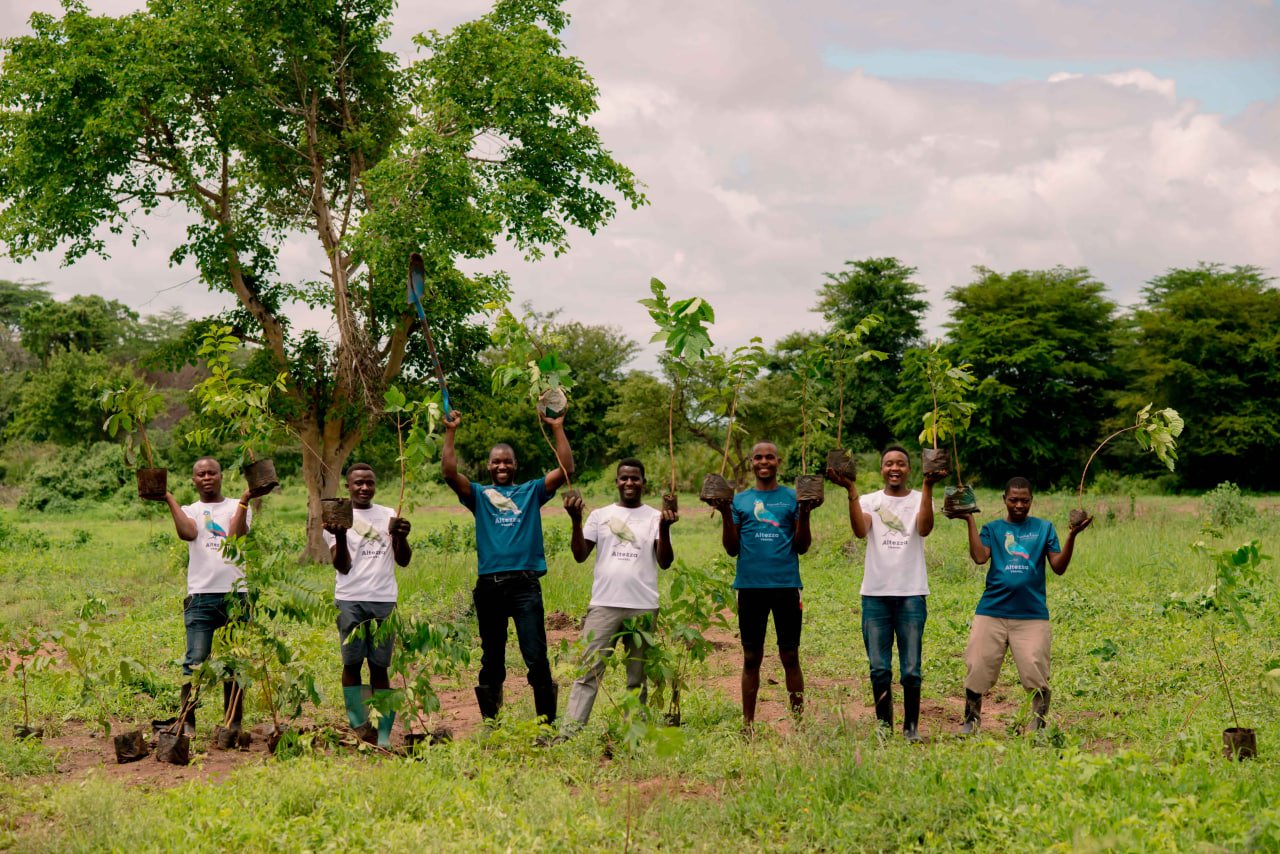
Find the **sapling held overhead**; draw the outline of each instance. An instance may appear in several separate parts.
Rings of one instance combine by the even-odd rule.
[[[167,407],[165,397],[152,386],[133,378],[119,387],[105,389],[99,397],[99,403],[107,416],[102,429],[113,438],[123,432],[125,439],[125,451],[126,463],[132,465],[129,457],[134,445],[133,433],[137,432],[139,443],[148,465],[137,470],[138,495],[145,500],[163,500],[167,487],[167,470],[156,466],[151,443],[146,432],[146,426]]]
[[[699,496],[701,500],[713,504],[718,500],[733,497],[733,489],[724,476],[733,439],[737,406],[743,385],[757,377],[768,355],[762,345],[762,341],[758,336],[751,339],[749,344],[737,347],[729,355],[713,354],[708,357],[724,375],[731,385],[731,390],[727,413],[727,423],[724,447],[718,473],[706,474]]]
[[[1081,506],[1069,512],[1069,525],[1076,526],[1089,517],[1083,506],[1083,494],[1089,467],[1103,448],[1114,439],[1126,433],[1132,432],[1141,449],[1152,453],[1171,471],[1175,470],[1177,458],[1177,440],[1184,428],[1184,422],[1176,410],[1169,408],[1152,411],[1153,404],[1149,403],[1136,413],[1135,423],[1110,434],[1099,443],[1089,457],[1083,469],[1078,489],[1078,499]]]
[[[838,403],[836,418],[837,427],[836,448],[828,452],[826,470],[850,479],[856,478],[856,467],[852,455],[844,448],[843,439],[845,386],[850,372],[855,365],[873,359],[884,361],[889,354],[879,350],[862,349],[864,338],[884,320],[874,313],[866,316],[850,330],[832,333],[829,337],[828,360],[832,367],[834,381],[837,387]]]

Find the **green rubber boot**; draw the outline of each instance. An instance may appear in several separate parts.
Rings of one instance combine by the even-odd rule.
[[[343,686],[343,696],[350,726],[354,729],[358,729],[368,722],[368,711],[364,701],[363,692],[363,686]]]
[[[378,723],[378,728],[377,745],[382,748],[389,749],[391,745],[391,735],[396,715],[394,711],[389,711],[380,715]],[[388,690],[375,691],[375,695],[380,696],[386,695],[392,692]]]

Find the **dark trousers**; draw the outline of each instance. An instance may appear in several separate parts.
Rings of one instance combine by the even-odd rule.
[[[922,639],[927,617],[926,596],[862,596],[862,631],[870,665],[871,683],[877,695],[892,683],[892,653],[895,637],[898,645],[901,684],[905,687],[918,687],[921,683],[921,655]]]
[[[514,622],[520,650],[528,671],[527,681],[534,688],[551,684],[542,593],[538,576],[530,570],[479,575],[473,595],[481,639],[482,659],[478,681],[482,686],[499,687],[506,679],[505,657],[509,620]]]

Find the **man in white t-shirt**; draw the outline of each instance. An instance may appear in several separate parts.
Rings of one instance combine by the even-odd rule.
[[[194,462],[192,479],[199,500],[189,505],[179,506],[172,493],[166,492],[163,499],[169,507],[178,536],[188,543],[187,596],[184,602],[186,649],[182,669],[188,680],[182,686],[180,704],[184,712],[184,733],[190,737],[195,733],[195,714],[190,676],[210,655],[214,633],[235,618],[247,619],[247,606],[244,601],[242,568],[222,555],[222,546],[228,536],[245,536],[252,516],[248,503],[252,495],[247,488],[237,503],[222,496],[222,470],[216,459],[206,456]],[[243,694],[230,680],[223,685],[225,719],[230,721],[229,729],[239,739],[243,708]],[[239,604],[231,597],[238,593]]]
[[[615,503],[592,511],[583,525],[584,503],[579,495],[568,496],[564,503],[572,524],[571,548],[576,561],[583,562],[595,549],[594,582],[582,636],[586,646],[582,660],[589,670],[573,684],[563,729],[566,736],[583,728],[589,717],[605,666],[605,658],[617,646],[617,634],[627,619],[656,615],[659,606],[658,568],[667,569],[675,559],[668,530],[679,518],[673,510],[660,511],[641,502],[646,479],[643,463],[631,457],[618,462],[615,481],[620,499]],[[645,692],[643,644],[631,633],[622,636],[627,656],[627,689]]]
[[[395,566],[407,567],[412,555],[408,539],[411,524],[388,507],[371,503],[376,491],[376,474],[367,463],[354,463],[347,471],[346,482],[353,509],[353,523],[350,529],[326,524],[324,536],[336,570],[335,600],[343,666],[342,679],[344,702],[351,727],[362,740],[389,749],[395,714],[390,712],[380,715],[376,729],[370,723],[362,686],[362,666],[368,661],[369,683],[376,698],[391,691],[389,672],[395,638],[390,633],[377,631],[395,610],[398,594]]]
[[[892,675],[892,654],[895,635],[898,643],[900,678],[904,696],[903,733],[909,741],[919,741],[920,671],[922,637],[927,616],[926,598],[929,592],[923,542],[935,526],[931,488],[947,474],[926,475],[921,492],[907,487],[911,464],[906,449],[894,444],[883,451],[880,466],[885,488],[869,495],[859,496],[855,482],[830,469],[827,476],[847,489],[850,524],[856,537],[867,540],[864,577],[861,588],[862,632],[868,656],[876,716],[882,725],[893,728]]]

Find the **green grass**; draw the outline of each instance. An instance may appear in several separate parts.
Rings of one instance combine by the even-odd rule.
[[[682,748],[670,758],[648,752],[603,760],[600,740],[610,711],[602,699],[586,735],[551,749],[533,748],[525,707],[499,732],[430,750],[421,761],[312,755],[242,768],[221,781],[147,792],[93,775],[73,781],[48,777],[49,750],[7,740],[22,711],[17,679],[0,680],[0,846],[24,850],[335,850],[374,844],[389,850],[616,850],[623,845],[631,790],[633,843],[639,849],[926,850],[1159,850],[1280,848],[1280,715],[1261,675],[1280,658],[1280,617],[1274,561],[1246,594],[1247,632],[1212,607],[1210,567],[1187,546],[1202,537],[1194,499],[1092,499],[1099,521],[1081,537],[1069,572],[1048,582],[1053,628],[1053,728],[1042,738],[1019,737],[990,722],[981,739],[938,738],[922,748],[822,713],[793,735],[766,732],[751,744],[738,737],[737,695],[703,687],[686,700]],[[0,634],[29,625],[58,626],[91,594],[111,608],[106,633],[116,649],[148,666],[150,679],[108,697],[118,718],[143,720],[172,710],[180,677],[182,550],[165,517],[128,518],[118,507],[94,515],[42,518],[1,511]],[[815,519],[815,547],[802,563],[806,617],[801,652],[815,712],[846,696],[870,702],[859,624],[860,543],[851,544],[842,502],[832,490]],[[927,546],[932,591],[924,652],[925,698],[953,702],[961,692],[963,646],[985,572],[967,558],[963,525],[941,519]],[[474,572],[467,517],[444,493],[432,492],[411,513],[415,559],[400,575],[402,609],[464,619]],[[576,565],[567,551],[568,520],[558,512],[545,518],[550,571],[543,586],[547,609],[581,615],[590,596],[590,565]],[[295,631],[306,662],[320,676],[324,705],[306,714],[335,726],[342,720],[335,632],[326,624]],[[70,676],[50,671],[32,680],[32,718],[52,730],[90,717]],[[718,524],[688,495],[682,520],[672,531],[678,558],[694,565],[730,567],[719,553]],[[1220,731],[1233,723],[1208,640],[1211,624],[1228,665],[1240,723],[1258,729],[1260,757],[1233,764],[1220,756]],[[269,499],[259,521],[283,544],[297,544],[303,515],[300,488]],[[1272,508],[1227,534],[1221,548],[1257,537],[1273,552],[1280,523]],[[1043,494],[1032,511],[1063,526],[1070,498]],[[1010,661],[994,694],[1015,703],[1023,697]],[[721,658],[698,678],[732,676],[735,666]],[[523,674],[514,640],[507,656],[513,682]],[[998,495],[979,493],[987,519],[999,508]],[[333,570],[318,566],[307,571],[326,584]],[[765,675],[781,680],[775,657],[768,658]],[[570,662],[556,665],[566,683]]]

